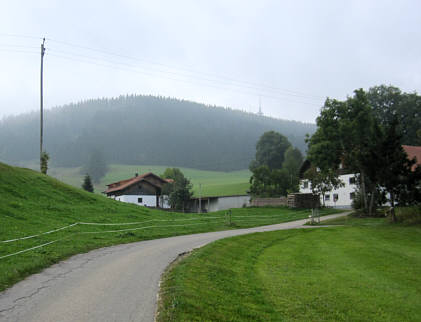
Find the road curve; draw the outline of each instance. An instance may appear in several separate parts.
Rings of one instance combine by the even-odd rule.
[[[164,270],[179,254],[194,249],[221,238],[257,232],[299,228],[308,220],[300,220],[286,223],[243,229],[204,233],[159,239],[109,247],[74,256],[27,278],[0,294],[0,321],[40,321],[44,322],[53,321],[70,322],[79,321],[153,321],[156,308],[156,302],[160,277]],[[321,219],[329,219],[348,214],[343,213],[335,215],[325,216]]]

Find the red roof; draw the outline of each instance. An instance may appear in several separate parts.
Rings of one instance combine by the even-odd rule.
[[[415,156],[416,160],[416,164],[413,166],[412,170],[414,170],[417,166],[421,166],[421,146],[416,146],[402,145],[402,146],[404,150],[407,154],[409,159],[411,159],[412,160]]]
[[[148,177],[152,176],[160,180],[163,184],[172,182],[172,180],[170,179],[164,179],[150,172],[144,174],[136,176],[132,178],[112,183],[107,185],[108,189],[103,193],[108,193],[122,190],[136,183],[141,181],[145,181],[154,186],[158,186],[157,185],[145,179]]]

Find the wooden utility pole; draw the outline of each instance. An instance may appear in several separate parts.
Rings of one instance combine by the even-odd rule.
[[[45,52],[45,38],[43,38],[43,41],[41,45],[41,60],[40,81],[40,169],[42,172],[42,163],[43,143],[43,60]]]

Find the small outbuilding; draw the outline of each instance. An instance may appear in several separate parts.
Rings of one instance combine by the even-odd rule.
[[[187,208],[191,212],[212,212],[222,210],[226,210],[232,208],[239,208],[246,207],[250,206],[250,195],[232,195],[230,196],[213,196],[197,198],[192,198],[189,202]]]

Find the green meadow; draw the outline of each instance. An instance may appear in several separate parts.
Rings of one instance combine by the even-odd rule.
[[[225,211],[203,214],[192,214],[174,213],[137,206],[112,200],[98,194],[89,193],[29,169],[13,167],[0,163],[0,291],[25,277],[72,255],[107,246],[144,240],[187,234],[260,226],[307,218],[309,214],[309,210],[293,210],[285,208],[244,208],[232,210],[232,221],[227,220]],[[326,210],[322,214],[332,214],[334,210]],[[104,225],[91,225],[86,223],[96,223]]]
[[[186,177],[190,179],[193,185],[193,189],[195,196],[199,196],[201,190],[202,196],[237,195],[246,194],[249,188],[249,181],[251,174],[250,170],[245,170],[229,172],[213,171],[200,170],[188,168],[180,168]],[[164,172],[167,166],[140,165],[141,166],[127,165],[120,165],[114,164],[109,166],[109,170],[105,177],[99,183],[95,185],[95,191],[99,193],[106,189],[106,184],[130,178],[134,176],[136,172],[140,174],[147,172],[152,172],[159,175]],[[81,167],[75,168],[53,168],[49,170],[49,174],[61,181],[76,187],[80,187],[84,176],[81,172]]]
[[[340,226],[329,228],[314,228],[251,234],[220,240],[196,250],[171,268],[165,275],[161,287],[158,321],[421,321],[421,226],[392,225],[383,218],[369,219],[348,217],[336,219],[329,223]]]

